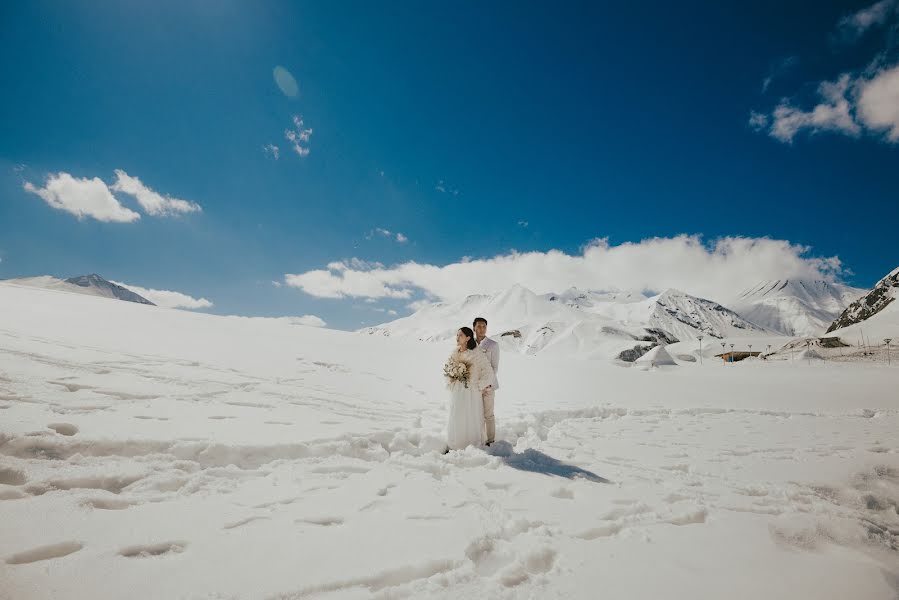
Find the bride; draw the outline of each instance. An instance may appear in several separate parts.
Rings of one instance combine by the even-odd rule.
[[[463,326],[456,333],[457,348],[449,358],[444,370],[456,368],[458,373],[460,363],[465,366],[463,375],[454,378],[448,375],[450,395],[449,414],[447,430],[447,443],[450,450],[463,449],[469,445],[480,446],[484,441],[484,418],[482,397],[486,389],[494,384],[494,372],[486,354],[478,349],[472,329]]]

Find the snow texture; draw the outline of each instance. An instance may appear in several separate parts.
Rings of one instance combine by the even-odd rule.
[[[0,283],[0,598],[117,599],[581,598],[894,599],[899,588],[899,408],[896,403],[897,366],[868,362],[754,360],[728,365],[708,358],[721,347],[703,345],[704,363],[683,361],[677,369],[624,368],[606,360],[510,353],[503,357],[503,388],[496,398],[497,443],[444,454],[447,394],[440,370],[451,345],[296,326],[285,320],[220,317]],[[696,354],[696,339],[667,346],[670,355]]]

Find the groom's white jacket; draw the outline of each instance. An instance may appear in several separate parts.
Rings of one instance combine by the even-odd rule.
[[[494,380],[493,389],[495,390],[499,389],[498,376],[499,359],[500,351],[499,346],[497,342],[487,337],[478,344],[478,348],[485,352],[492,367],[494,372]]]

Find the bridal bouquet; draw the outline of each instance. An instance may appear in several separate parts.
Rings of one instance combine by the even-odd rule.
[[[465,362],[456,357],[450,357],[445,364],[443,368],[443,372],[444,376],[447,380],[447,386],[450,387],[457,382],[462,382],[467,389],[469,378],[469,365]]]

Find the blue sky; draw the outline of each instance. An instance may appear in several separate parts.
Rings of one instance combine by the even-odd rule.
[[[744,277],[791,275],[821,269],[818,257],[838,257],[848,272],[821,271],[865,288],[898,265],[897,149],[889,85],[875,85],[892,75],[896,15],[893,0],[870,7],[871,3],[756,3],[738,8],[696,3],[608,6],[597,3],[355,2],[50,2],[4,3],[0,9],[0,81],[0,278],[97,272],[110,279],[212,299],[216,313],[274,316],[316,314],[338,328],[353,328],[390,319],[385,310],[408,315],[410,301],[478,290],[496,279],[488,268],[512,272],[528,286],[528,267],[493,257],[532,252],[530,265],[552,250],[577,259],[592,240],[606,237],[608,247],[638,243],[628,268],[639,271],[660,258],[640,241],[656,237],[691,246],[679,234],[700,235],[707,255],[684,272],[686,289],[706,262],[746,251],[742,264],[764,264]],[[53,208],[38,192],[61,172],[78,180],[99,178],[138,219],[116,223]],[[197,205],[202,210],[160,217],[116,184],[118,169],[139,180],[143,188]],[[574,272],[547,285],[621,286],[624,276],[595,281]],[[435,279],[458,279],[450,291],[396,266],[432,265]],[[733,236],[789,241],[789,245],[731,244],[717,250],[707,244]],[[273,81],[277,65],[291,72],[300,92],[290,98]],[[284,131],[312,130],[298,155]],[[668,285],[647,268],[646,288]],[[469,277],[465,257],[486,270]],[[278,145],[278,158],[263,148]]]

